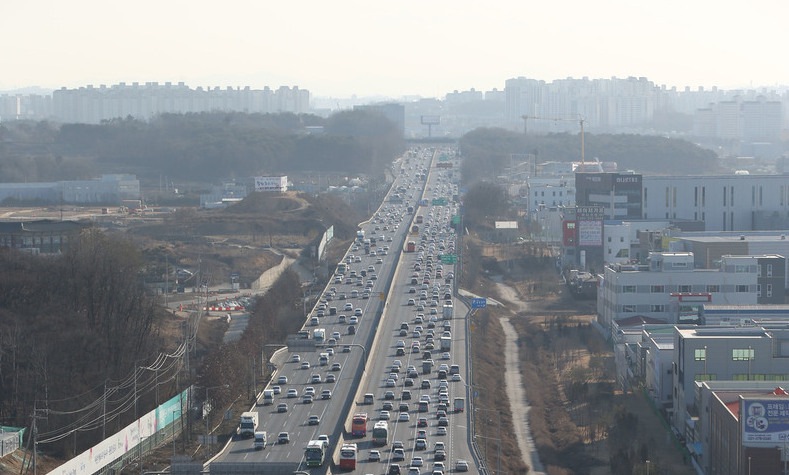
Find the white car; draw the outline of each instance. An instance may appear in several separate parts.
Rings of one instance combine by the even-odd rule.
[[[405,412],[401,412],[399,415],[398,420],[400,422],[406,422],[410,421],[410,417],[409,413]]]
[[[385,410],[381,410],[379,414],[379,420],[388,420],[390,419],[390,415],[389,411]]]

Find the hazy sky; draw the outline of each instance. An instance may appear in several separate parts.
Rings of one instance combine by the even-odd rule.
[[[599,78],[641,76],[668,86],[718,86],[725,89],[789,84],[789,63],[786,59],[788,4],[785,0],[720,1],[716,0],[515,0],[486,2],[465,0],[229,0],[208,2],[199,0],[141,0],[126,2],[111,0],[0,0],[0,90],[37,86],[51,88],[152,81],[184,81],[190,86],[264,86],[297,85],[319,96],[413,95],[440,96],[455,90],[503,88],[505,79],[522,76],[549,81],[569,77]]]

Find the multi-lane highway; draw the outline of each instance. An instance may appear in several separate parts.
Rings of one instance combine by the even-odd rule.
[[[448,163],[448,156],[424,150],[399,159],[395,182],[381,207],[369,221],[360,225],[361,233],[337,267],[315,308],[306,317],[302,340],[291,340],[286,364],[279,368],[271,384],[265,389],[276,392],[272,397],[261,397],[254,408],[260,421],[257,430],[267,432],[268,446],[256,452],[252,439],[235,438],[211,465],[211,473],[262,471],[266,473],[289,473],[308,470],[304,450],[308,442],[326,434],[330,442],[323,464],[315,473],[324,473],[341,438],[359,446],[357,473],[407,473],[409,466],[423,458],[419,473],[433,473],[433,469],[456,470],[458,460],[467,460],[471,471],[476,471],[468,446],[467,412],[453,413],[455,405],[467,401],[466,366],[465,310],[456,309],[451,318],[444,319],[444,304],[452,301],[453,287],[455,234],[450,220],[458,213],[452,198],[457,192],[451,169],[435,167],[440,163]],[[374,421],[381,419],[385,404],[391,404],[387,445],[373,447],[371,440]],[[366,437],[350,440],[350,418],[360,411],[371,417]],[[392,444],[402,441],[404,460],[398,460]],[[451,342],[448,351],[441,350],[442,335]],[[429,397],[425,412],[419,412],[418,402]],[[439,413],[440,397],[446,404],[446,417]],[[439,365],[446,364],[447,374],[439,376]],[[373,394],[373,404],[365,404],[366,393]],[[424,373],[424,363],[430,359],[435,363]],[[418,374],[408,374],[411,364]],[[312,398],[304,397],[314,390]]]

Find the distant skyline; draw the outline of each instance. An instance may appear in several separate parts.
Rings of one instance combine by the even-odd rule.
[[[659,85],[681,89],[716,86],[724,90],[789,85],[789,64],[783,57],[785,18],[789,18],[789,2],[765,0],[725,3],[710,0],[643,2],[629,0],[529,2],[513,0],[482,3],[465,0],[400,0],[396,2],[371,2],[367,0],[227,1],[212,3],[178,0],[142,0],[123,4],[101,0],[43,0],[28,2],[10,0],[0,7],[0,40],[4,46],[0,91],[39,86],[48,89],[127,82],[184,82],[191,87],[236,86],[264,87],[299,86],[320,97],[411,96],[440,97],[454,90],[502,90],[506,79],[522,76],[547,81],[568,78],[644,77]]]

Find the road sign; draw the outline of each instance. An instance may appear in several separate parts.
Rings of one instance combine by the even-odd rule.
[[[471,301],[471,308],[474,309],[482,308],[486,308],[487,304],[487,302],[486,298],[472,298]]]
[[[451,224],[454,225],[458,225],[460,222],[460,215],[453,215],[451,219]]]
[[[447,202],[446,198],[437,198],[432,200],[432,205],[437,206],[444,206],[448,203]]]
[[[457,263],[457,255],[453,254],[442,254],[440,258],[443,264],[453,264]]]

